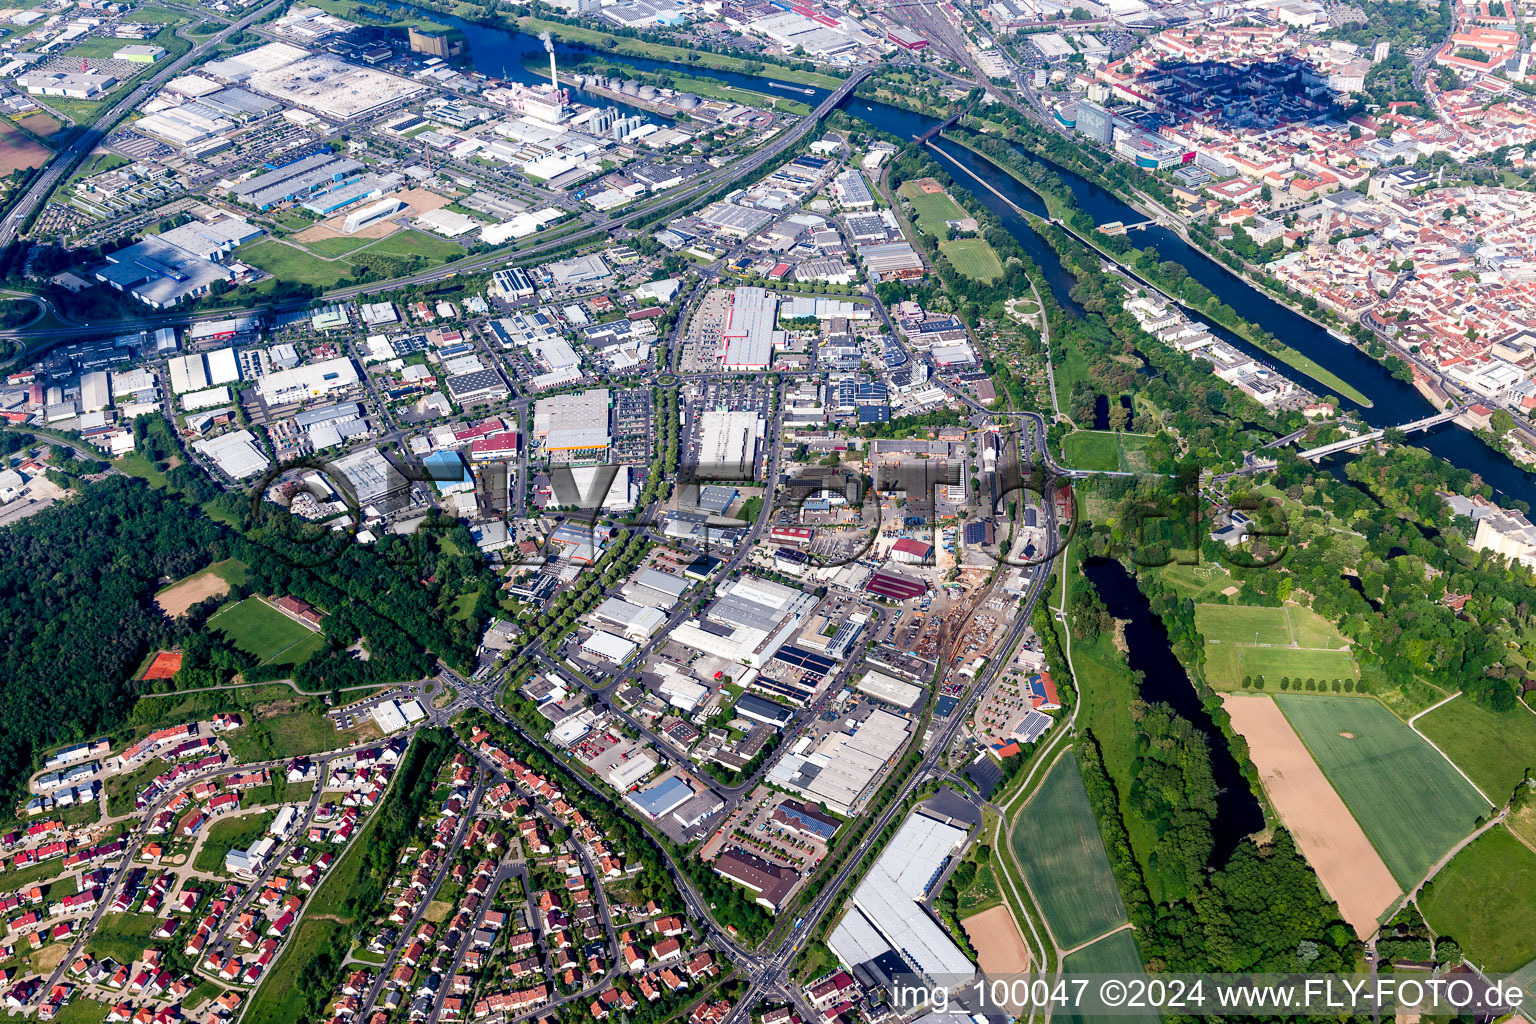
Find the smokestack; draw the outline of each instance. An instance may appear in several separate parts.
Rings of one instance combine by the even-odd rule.
[[[550,72],[552,88],[557,91],[559,90],[554,48],[552,38],[548,32],[544,30],[539,37],[550,57]]]

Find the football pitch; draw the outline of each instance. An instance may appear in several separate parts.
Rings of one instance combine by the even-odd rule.
[[[1440,857],[1471,832],[1478,817],[1488,811],[1490,806],[1442,754],[1374,699],[1279,693],[1275,701],[1399,883],[1407,889],[1413,888]]]
[[[1127,916],[1074,755],[1067,753],[1053,767],[1036,794],[1024,808],[1013,829],[1011,841],[1031,890],[1037,896],[1055,939],[1065,948],[1075,947],[1126,922]]]
[[[975,238],[962,238],[941,243],[940,250],[960,275],[986,284],[1003,276],[1003,268],[995,252],[985,239]]]
[[[1206,675],[1212,685],[1238,686],[1244,677],[1264,678],[1269,689],[1276,689],[1282,676],[1299,682],[1309,678],[1322,681],[1359,679],[1359,669],[1344,639],[1325,618],[1307,608],[1297,606],[1265,607],[1210,604],[1200,604],[1195,607],[1196,625],[1205,641]]]
[[[263,663],[281,663],[296,664],[292,657],[301,651],[306,656],[318,649],[320,634],[297,623],[258,598],[253,596],[220,611],[208,620],[208,625],[226,635],[236,646],[257,658]]]

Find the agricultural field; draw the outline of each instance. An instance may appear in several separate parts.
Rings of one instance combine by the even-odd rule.
[[[235,645],[256,657],[264,664],[297,664],[316,651],[323,642],[323,635],[292,620],[259,598],[253,596],[221,610],[208,619],[208,625],[226,635]]]
[[[1235,730],[1244,738],[1269,800],[1343,916],[1362,940],[1376,932],[1378,920],[1402,891],[1395,879],[1271,697],[1264,695],[1224,694],[1223,705]]]
[[[997,280],[1003,276],[1002,264],[991,246],[984,238],[965,238],[952,240],[941,243],[940,250],[950,262],[958,273],[965,277],[985,283]]]
[[[1454,937],[1473,962],[1491,973],[1514,971],[1536,959],[1536,853],[1501,826],[1494,827],[1457,854],[1422,891],[1417,902],[1427,922],[1438,935]]]
[[[1490,806],[1437,750],[1375,700],[1333,696],[1277,695],[1275,701],[1395,877],[1405,889],[1417,884],[1436,860],[1473,830],[1476,819]]]
[[[1132,930],[1126,928],[1066,957],[1063,962],[1065,976],[1081,975],[1110,974],[1125,977],[1142,974],[1144,969]],[[1129,1010],[1115,1013],[1113,1018],[1086,1016],[1068,1012],[1057,1015],[1063,1024],[1083,1024],[1087,1021],[1112,1019],[1127,1024],[1159,1024],[1161,1018],[1154,1012],[1136,1013]]]
[[[1036,895],[1056,941],[1064,948],[1076,947],[1128,920],[1074,756],[1069,753],[1054,765],[1038,791],[1025,806],[1012,831],[1011,842],[1032,891]]]
[[[1206,675],[1212,686],[1239,686],[1245,677],[1264,678],[1269,691],[1277,690],[1282,676],[1297,682],[1310,678],[1329,683],[1335,679],[1357,681],[1360,670],[1342,637],[1326,619],[1301,606],[1264,607],[1208,604],[1196,605],[1196,625],[1205,641]]]
[[[52,150],[9,122],[0,121],[0,176],[7,175],[18,169],[38,167],[47,162],[52,156]]]
[[[1145,453],[1146,445],[1151,439],[1148,435],[1110,431],[1078,430],[1066,436],[1063,441],[1064,460],[1073,468],[1112,471],[1144,471],[1148,465]]]
[[[1502,803],[1511,794],[1529,769],[1536,768],[1536,715],[1521,706],[1504,713],[1491,711],[1461,695],[1418,719],[1414,725],[1465,772],[1492,802]]]

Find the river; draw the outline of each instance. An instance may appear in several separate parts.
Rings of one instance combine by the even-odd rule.
[[[1357,387],[1374,405],[1366,410],[1340,399],[1373,426],[1388,426],[1416,419],[1432,411],[1430,404],[1416,389],[1392,377],[1379,363],[1230,273],[1168,229],[1150,226],[1136,241],[1185,267],[1189,274],[1239,313]],[[1244,836],[1263,828],[1263,812],[1188,677],[1169,647],[1167,635],[1127,571],[1117,563],[1106,563],[1087,570],[1112,615],[1125,621],[1129,664],[1143,673],[1142,696],[1149,701],[1168,703],[1209,738],[1213,770],[1221,790],[1216,831],[1218,863]],[[1412,439],[1442,458],[1477,474],[1500,491],[1536,505],[1536,479],[1457,426],[1445,426]],[[525,57],[542,53],[542,43],[525,33],[489,28],[427,10],[421,14],[464,30],[472,59],[480,70],[528,83],[537,79],[521,66]],[[1040,268],[1044,283],[1068,314],[1083,314],[1069,293],[1074,283],[1052,250],[1009,203],[959,174],[956,179],[996,216]],[[1017,207],[1047,217],[1041,197],[984,158],[941,137],[934,144],[955,161],[977,174]],[[937,123],[930,117],[852,96],[843,109],[873,127],[903,139],[913,138]],[[1098,223],[1115,220],[1134,223],[1146,217],[1103,190],[1063,168],[1049,165],[1071,188],[1078,202]],[[819,88],[806,97],[805,87],[737,73],[689,66],[687,72],[759,92],[782,92],[816,105],[828,94]],[[658,73],[679,72],[677,65],[559,43],[556,52],[596,53],[612,62]],[[1216,331],[1245,352],[1269,362],[1269,357],[1217,326]],[[594,95],[588,101],[605,105],[613,101]]]
[[[1264,813],[1224,738],[1206,710],[1184,667],[1172,653],[1167,632],[1160,619],[1151,612],[1149,603],[1126,568],[1119,561],[1086,562],[1083,572],[1095,587],[1110,614],[1124,622],[1124,636],[1129,666],[1143,675],[1139,693],[1148,703],[1165,703],[1207,737],[1212,769],[1219,790],[1217,818],[1214,824],[1215,849],[1212,862],[1222,864],[1244,837],[1265,828]]]
[[[1327,330],[1235,276],[1168,228],[1153,225],[1139,231],[1134,238],[1139,247],[1152,246],[1162,259],[1178,263],[1195,279],[1238,313],[1350,383],[1369,399],[1373,406],[1364,409],[1341,395],[1341,404],[1376,428],[1417,420],[1436,411],[1425,397],[1355,346],[1335,339]],[[1498,491],[1536,506],[1536,478],[1453,423],[1414,436],[1413,443],[1481,477]],[[463,30],[472,62],[480,71],[527,83],[544,80],[522,67],[526,57],[542,58],[543,43],[526,33],[488,27],[433,11],[397,6]],[[1082,313],[1068,293],[1075,282],[1043,240],[1007,202],[961,175],[956,179],[996,216],[1042,270],[1046,285],[1066,311]],[[654,73],[686,72],[749,90],[820,103],[828,91],[776,81],[771,78],[623,55],[560,42],[556,53],[580,53]],[[1071,190],[1078,205],[1098,222],[1142,222],[1146,216],[1081,176],[1021,149],[1025,156],[1050,168]],[[1041,197],[985,158],[941,138],[934,145],[985,180],[1020,208],[1041,216],[1049,216]],[[843,107],[851,115],[899,138],[910,139],[932,127],[937,119],[852,96]],[[1273,358],[1217,325],[1211,325],[1219,336],[1251,356],[1274,366]],[[585,94],[586,102],[613,106],[616,102],[599,95]],[[1312,383],[1305,375],[1281,365],[1277,368],[1307,385]]]

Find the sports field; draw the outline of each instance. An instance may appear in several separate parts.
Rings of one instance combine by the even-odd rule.
[[[208,620],[208,624],[226,635],[236,646],[258,658],[264,664],[296,664],[319,648],[320,633],[311,630],[289,618],[259,598],[253,596],[220,611]],[[293,660],[299,652],[304,656]]]
[[[917,190],[910,192],[904,185],[902,193],[911,204],[919,229],[942,240],[948,237],[946,221],[959,220],[967,216],[963,208],[947,193],[923,193]]]
[[[1461,768],[1491,801],[1502,802],[1510,796],[1529,768],[1536,768],[1536,715],[1521,707],[1501,714],[1487,709],[1462,695],[1418,719],[1414,725]]]
[[[1473,830],[1475,819],[1490,806],[1439,752],[1383,706],[1371,699],[1281,694],[1275,701],[1399,883],[1409,889],[1418,883],[1436,860]]]
[[[1074,756],[1068,752],[1053,767],[1040,788],[1024,808],[1012,831],[1011,842],[1031,889],[1037,897],[1055,939],[1064,949],[1082,944],[1128,920]]]
[[[1114,934],[1066,957],[1063,962],[1064,974],[1068,976],[1081,975],[1115,975],[1121,978],[1144,974],[1144,969],[1132,930],[1127,929]],[[1110,1017],[1058,1012],[1052,1018],[1073,1024],[1080,1024],[1085,1021],[1113,1021],[1117,1024],[1159,1024],[1160,1018],[1155,1012],[1147,1011],[1140,1013],[1122,1009]]]
[[[1282,676],[1298,682],[1309,678],[1329,682],[1335,679],[1357,680],[1360,668],[1347,649],[1347,642],[1327,620],[1307,608],[1291,605],[1276,607],[1200,604],[1195,609],[1197,627],[1205,641],[1206,675],[1212,685],[1238,686],[1245,676],[1265,679],[1268,690],[1275,691]]]
[[[1112,471],[1145,471],[1149,466],[1145,450],[1150,439],[1149,435],[1111,431],[1079,430],[1065,436],[1063,443],[1064,459],[1071,468]]]
[[[940,250],[962,276],[985,283],[1000,279],[1003,273],[1002,265],[995,252],[984,238],[965,238],[946,241],[940,244]]]
[[[1432,879],[1419,896],[1419,905],[1427,923],[1439,934],[1453,936],[1474,963],[1491,972],[1516,971],[1536,958],[1536,854],[1502,826],[1491,829],[1463,850]]]

